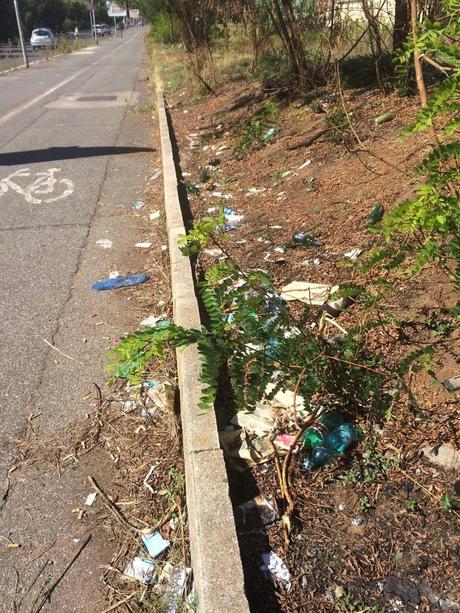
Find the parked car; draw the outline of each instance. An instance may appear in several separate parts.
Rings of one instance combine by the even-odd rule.
[[[45,48],[49,47],[54,48],[57,42],[56,38],[51,29],[45,27],[41,27],[33,30],[31,36],[30,42],[32,49],[42,48],[45,47]]]
[[[95,24],[97,25],[93,26],[93,31],[95,31],[97,35],[102,37],[106,35],[110,35],[111,33],[110,27],[106,24]]]

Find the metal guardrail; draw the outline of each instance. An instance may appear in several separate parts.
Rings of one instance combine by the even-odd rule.
[[[49,57],[65,51],[65,45],[73,46],[77,42],[73,33],[67,33],[57,36],[57,42],[55,48],[50,47],[38,49],[32,49],[29,41],[25,44],[30,63],[32,62]],[[0,71],[19,66],[23,64],[23,58],[20,44],[0,43]],[[91,45],[94,39],[90,30],[85,31],[80,31],[78,39],[79,43],[84,47]],[[111,29],[111,34],[104,36],[98,35],[98,38],[103,39],[113,35],[115,30]]]

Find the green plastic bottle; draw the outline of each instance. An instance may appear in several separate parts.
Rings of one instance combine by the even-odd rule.
[[[374,225],[378,223],[382,218],[384,213],[384,206],[381,204],[376,204],[372,209],[368,218],[367,224],[370,225]]]
[[[345,416],[340,410],[333,410],[324,413],[319,417],[317,421],[307,428],[304,432],[301,439],[303,448],[310,450],[323,445],[329,434],[339,426],[345,422]]]

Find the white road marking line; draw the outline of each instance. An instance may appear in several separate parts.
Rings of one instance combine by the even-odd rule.
[[[18,114],[29,108],[75,79],[83,73],[104,61],[138,36],[140,32],[137,32],[133,37],[123,43],[118,47],[89,66],[84,68],[58,84],[54,86],[38,96],[21,105],[9,113],[1,117],[0,118],[0,126],[7,122]]]

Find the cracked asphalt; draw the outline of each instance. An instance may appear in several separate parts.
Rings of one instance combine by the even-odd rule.
[[[137,326],[139,315],[127,291],[92,292],[90,285],[115,270],[125,275],[141,271],[145,254],[133,248],[136,242],[145,240],[145,220],[132,209],[139,197],[154,154],[148,115],[139,111],[148,98],[144,61],[144,29],[127,30],[123,39],[114,38],[94,48],[35,64],[31,68],[0,76],[0,325],[0,611],[37,611],[47,586],[58,578],[90,534],[91,539],[41,611],[102,611],[100,566],[109,563],[114,546],[95,524],[79,522],[72,510],[82,506],[91,489],[86,478],[91,474],[106,488],[113,486],[113,470],[107,457],[96,451],[84,457],[76,470],[59,473],[50,458],[11,471],[23,440],[32,438],[45,446],[83,420],[89,409],[88,396],[95,393],[93,382],[104,382],[105,353],[112,339]],[[102,249],[97,240],[111,239],[113,249]],[[20,545],[9,549],[8,539]]]

